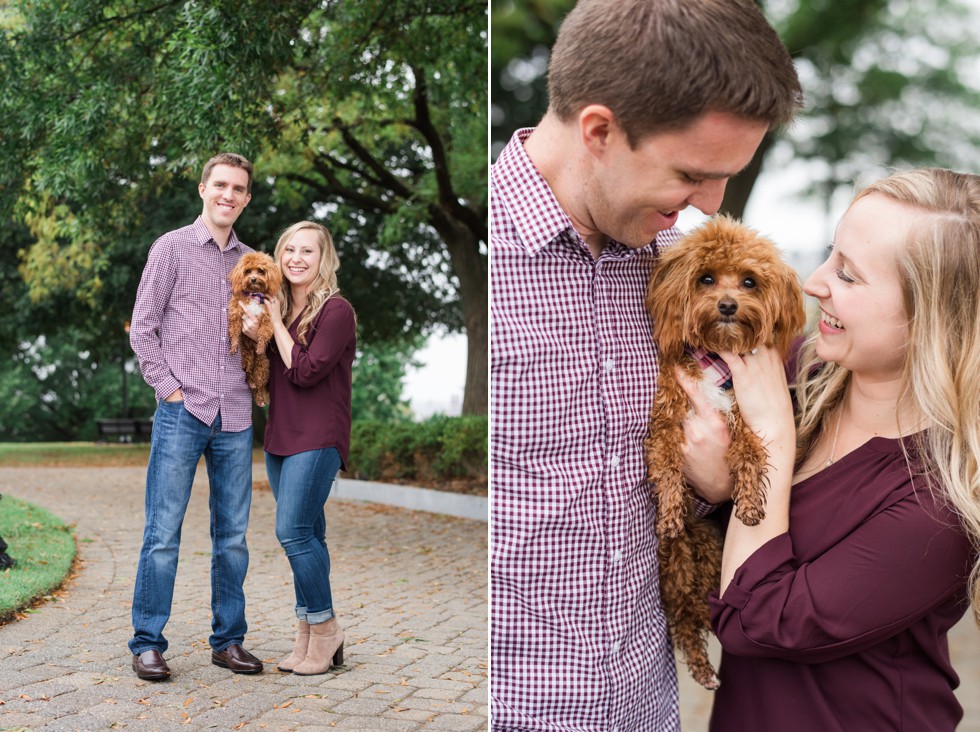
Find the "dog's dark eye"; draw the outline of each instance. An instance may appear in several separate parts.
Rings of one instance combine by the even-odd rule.
[[[714,277],[708,274],[704,274],[699,279],[699,283],[703,285],[713,285],[715,282]]]
[[[752,289],[756,287],[756,280],[750,277],[746,277],[743,281],[743,287],[747,289]]]

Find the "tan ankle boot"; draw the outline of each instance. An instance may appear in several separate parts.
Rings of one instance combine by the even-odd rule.
[[[294,648],[291,655],[278,664],[277,668],[282,671],[287,672],[292,672],[297,664],[299,664],[306,658],[310,635],[310,627],[306,621],[300,619],[298,626]]]
[[[325,673],[333,666],[343,665],[343,651],[344,633],[334,618],[323,623],[310,625],[310,636],[306,659],[293,668],[293,673],[297,675],[316,675]]]

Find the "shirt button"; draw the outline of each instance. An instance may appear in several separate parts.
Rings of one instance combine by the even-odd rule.
[[[614,655],[618,654],[620,646],[620,642],[617,640],[611,644],[610,652]]]
[[[617,455],[613,455],[609,461],[609,466],[615,468],[620,464],[620,457]]]
[[[607,372],[611,372],[614,369],[615,363],[614,359],[610,358],[604,362],[604,368]]]
[[[611,560],[615,563],[621,562],[622,557],[622,552],[619,550],[615,550],[611,556]]]

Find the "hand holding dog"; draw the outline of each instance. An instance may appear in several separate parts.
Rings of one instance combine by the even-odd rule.
[[[795,420],[784,365],[778,350],[768,347],[759,347],[754,353],[740,354],[723,351],[718,351],[731,371],[734,390],[743,420],[760,438],[767,447],[770,462],[779,455],[785,455],[789,461],[788,465],[779,465],[792,471],[795,448]]]
[[[258,340],[259,317],[245,309],[243,313],[242,324],[243,322],[242,333],[253,340]],[[259,306],[267,310],[274,329],[284,324],[281,317],[280,305],[278,299],[274,297],[268,297],[263,305]]]
[[[683,424],[684,433],[683,462],[682,468],[685,479],[702,499],[716,505],[732,498],[733,480],[726,456],[731,443],[731,434],[726,416],[713,406],[698,384],[687,377],[682,368],[674,368],[678,381],[690,400],[691,408]]]
[[[748,526],[738,521],[730,521],[723,551],[719,594],[724,594],[736,571],[752,553],[768,541],[788,530],[789,503],[795,455],[795,424],[784,365],[778,350],[761,346],[755,352],[741,355],[735,353],[719,351],[719,355],[726,361],[732,374],[733,386],[744,422],[762,441],[768,453],[766,475],[768,494],[766,514],[757,525]]]

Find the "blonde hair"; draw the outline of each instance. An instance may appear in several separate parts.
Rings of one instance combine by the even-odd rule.
[[[311,230],[315,232],[320,254],[319,271],[317,277],[310,285],[307,291],[307,303],[297,329],[297,340],[303,345],[307,345],[310,325],[326,302],[332,297],[339,294],[337,275],[340,265],[339,259],[330,233],[323,225],[314,222],[303,221],[292,225],[283,231],[275,247],[274,258],[277,264],[281,266],[281,257],[283,249],[300,230]],[[282,316],[285,323],[292,307],[290,287],[284,287],[280,299]]]
[[[930,427],[917,435],[916,453],[922,457],[922,474],[958,514],[975,547],[980,547],[980,384],[972,371],[980,361],[980,177],[941,169],[918,169],[891,175],[866,187],[853,200],[876,194],[917,210],[919,221],[912,227],[897,263],[908,321],[908,345],[900,393],[930,421]],[[850,373],[839,364],[823,364],[815,354],[814,337],[808,340],[800,356],[797,384],[799,415],[797,460],[802,461],[829,420],[829,413],[842,401]],[[969,589],[975,619],[980,624],[980,560],[976,560],[970,576]]]

